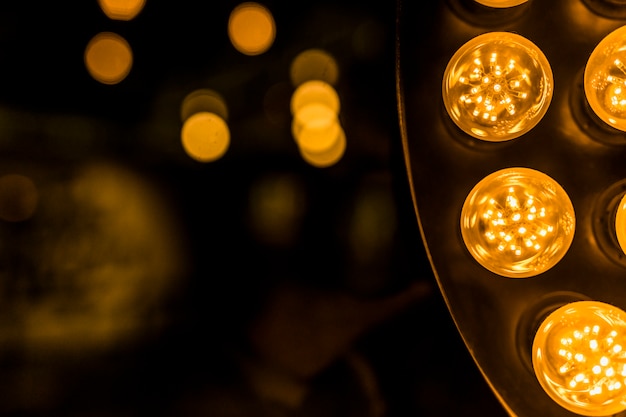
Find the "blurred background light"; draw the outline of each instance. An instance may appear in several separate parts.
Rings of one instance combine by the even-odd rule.
[[[232,44],[237,50],[243,54],[252,56],[261,54],[267,51],[272,45],[276,36],[276,26],[271,12],[264,6],[258,3],[251,2],[247,2],[239,5],[232,11],[228,23],[228,34]]]
[[[221,117],[214,113],[203,111],[194,114],[185,120],[181,132],[181,138],[183,147],[186,153],[192,158],[200,162],[212,162],[222,157],[228,149],[230,144],[230,131],[226,122]]]
[[[224,99],[219,93],[211,89],[205,89],[207,88],[194,90],[185,97],[181,105],[181,118],[183,122],[193,115],[200,112],[207,112],[214,113],[225,121],[228,121],[228,108]]]
[[[124,80],[130,72],[133,62],[133,54],[129,44],[124,38],[114,33],[108,32],[102,32],[93,37],[89,42],[86,47],[84,55],[84,59],[87,70],[94,79],[104,84],[117,84]]]
[[[290,76],[292,83],[296,87],[307,81],[314,80],[321,80],[331,85],[335,85],[339,78],[340,72],[338,63],[332,55],[323,49],[312,48],[314,49],[308,49],[298,54],[291,63],[290,68]]]
[[[111,19],[126,21],[134,19],[142,10],[145,6],[146,0],[97,0],[104,14]]]

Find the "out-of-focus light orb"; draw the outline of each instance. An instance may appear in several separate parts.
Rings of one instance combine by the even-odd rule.
[[[35,185],[31,179],[25,176],[17,174],[9,174],[0,177],[0,219],[11,222],[18,222],[26,220],[32,217],[37,207],[39,199],[39,194]]]
[[[471,255],[485,268],[499,275],[511,278],[526,278],[543,273],[558,263],[570,247],[575,232],[575,216],[573,206],[565,190],[554,180],[542,172],[527,168],[507,168],[493,173],[484,178],[471,190],[464,203],[461,214],[461,231],[464,242]]]
[[[308,151],[315,152],[322,152],[331,148],[338,139],[342,130],[336,114],[333,109],[323,104],[314,103],[302,107],[294,116],[292,124],[292,133],[299,147]]]
[[[293,93],[290,104],[291,113],[294,115],[303,107],[314,103],[321,104],[331,109],[336,114],[338,114],[340,110],[340,100],[336,91],[331,85],[324,81],[318,80],[312,80],[300,84]]]
[[[507,8],[517,6],[527,2],[529,0],[475,0],[475,2],[489,7],[496,8]]]
[[[190,92],[183,100],[181,107],[181,118],[184,123],[191,115],[201,112],[208,112],[216,114],[226,121],[228,120],[228,108],[224,99],[218,92],[210,89],[200,89]]]
[[[91,76],[96,80],[102,83],[111,85],[116,84],[125,79],[130,72],[133,61],[133,54],[129,44],[125,39],[116,34],[108,32],[101,32],[91,39],[86,48],[84,58],[86,67]]]
[[[318,152],[313,152],[302,147],[299,148],[302,158],[310,165],[318,168],[326,168],[334,165],[340,161],[345,153],[347,145],[345,133],[342,128],[339,129],[339,135],[334,142],[331,148]]]
[[[587,62],[584,73],[584,89],[587,100],[592,110],[602,121],[619,130],[626,131],[626,26],[622,26],[610,33],[598,43],[592,52]]]
[[[308,49],[297,55],[292,62],[290,68],[290,77],[293,85],[298,86],[306,81],[317,80],[323,81],[331,85],[335,85],[339,77],[339,67],[334,57],[326,51],[319,49]]]
[[[456,51],[446,67],[443,79],[442,93],[446,110],[456,125],[469,135],[485,141],[504,141],[519,137],[534,127],[546,113],[552,97],[553,85],[553,76],[548,60],[539,48],[525,37],[510,32],[490,32],[473,38]]]
[[[98,0],[98,2],[105,15],[111,19],[116,20],[128,21],[134,19],[144,8],[146,1],[144,0]]]
[[[213,113],[207,112],[200,112],[191,116],[184,122],[181,133],[182,144],[187,154],[192,158],[200,162],[212,162],[222,157],[226,152],[230,144],[230,132],[227,124],[221,117]]]
[[[258,55],[267,51],[272,45],[276,36],[276,27],[273,16],[267,8],[260,4],[253,2],[247,2],[239,5],[232,11],[228,23],[228,34],[232,44],[238,51],[246,55]]]
[[[618,243],[622,251],[626,254],[626,194],[624,194],[619,203],[617,207],[615,219],[615,230]]]
[[[565,305],[551,313],[542,323],[535,336],[532,349],[532,364],[538,380],[545,391],[556,403],[574,413],[589,416],[612,416],[626,409],[626,313],[615,306],[597,301],[580,301]]]

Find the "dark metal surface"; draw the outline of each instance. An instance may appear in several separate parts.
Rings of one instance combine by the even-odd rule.
[[[607,201],[604,192],[626,177],[626,135],[606,135],[586,113],[582,95],[581,74],[590,53],[601,39],[626,21],[602,17],[592,11],[580,0],[530,1],[513,9],[491,10],[463,0],[428,2],[400,2],[397,60],[400,117],[408,173],[423,237],[442,293],[468,349],[490,385],[509,413],[521,417],[574,415],[554,403],[541,388],[535,377],[530,360],[530,347],[535,331],[543,316],[556,307],[572,300],[593,299],[626,308],[626,268],[599,246],[606,220],[598,206],[598,200]],[[529,279],[510,279],[493,274],[479,265],[466,250],[460,235],[459,217],[465,197],[477,182],[496,170],[517,166],[538,169],[558,181],[570,196],[576,213],[576,233],[570,250],[556,266],[544,273]],[[444,108],[441,93],[442,76],[449,59],[460,46],[475,36],[490,31],[512,31],[528,38],[544,52],[552,67],[555,86],[551,105],[542,121],[523,137],[502,143],[479,142],[462,133],[451,121]]]

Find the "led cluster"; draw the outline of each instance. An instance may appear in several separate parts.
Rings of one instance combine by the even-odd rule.
[[[538,275],[555,265],[564,255],[572,242],[575,228],[575,217],[573,207],[566,193],[558,183],[543,173],[527,168],[510,168],[498,171],[486,177],[475,186],[466,198],[461,214],[461,228],[463,240],[473,257],[482,265],[489,270],[505,277],[522,278]]]
[[[534,127],[546,112],[552,97],[553,79],[548,60],[534,44],[522,36],[506,32],[490,32],[474,38],[461,47],[450,60],[444,74],[443,85],[443,97],[445,106],[452,120],[466,133],[476,138],[488,141],[504,141],[519,137]]]
[[[615,306],[595,301],[580,301],[563,306],[552,313],[544,320],[536,334],[533,345],[533,366],[540,383],[553,400],[565,408],[575,413],[591,416],[607,416],[626,410],[626,313]]]

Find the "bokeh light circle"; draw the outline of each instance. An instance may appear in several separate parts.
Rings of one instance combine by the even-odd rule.
[[[241,53],[252,56],[261,54],[267,51],[272,45],[276,36],[276,27],[274,19],[270,11],[261,4],[253,2],[247,2],[239,5],[232,11],[228,23],[228,34],[232,44]]]
[[[91,76],[96,80],[102,83],[111,85],[117,84],[126,78],[130,72],[133,62],[133,54],[129,44],[124,38],[114,33],[108,32],[103,32],[98,34],[90,40],[85,50],[84,58],[86,67]]]
[[[184,149],[190,157],[200,162],[212,162],[222,157],[228,149],[230,144],[230,132],[228,126],[224,120],[216,114],[208,112],[200,112],[191,116],[184,122],[181,133],[181,138]]]

